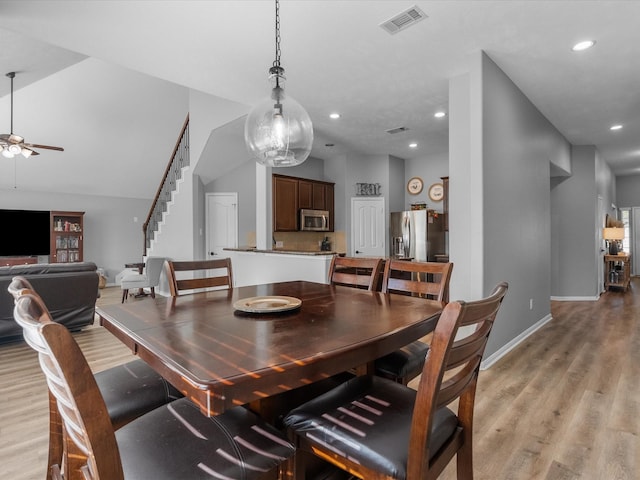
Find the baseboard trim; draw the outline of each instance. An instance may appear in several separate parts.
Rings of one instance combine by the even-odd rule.
[[[599,296],[585,296],[587,297],[579,296],[552,296],[551,295],[550,300],[555,301],[597,301],[599,298]]]
[[[554,318],[549,313],[546,316],[513,339],[493,354],[483,360],[480,365],[480,370],[486,370],[488,369],[499,360],[508,353],[513,350],[528,337]]]

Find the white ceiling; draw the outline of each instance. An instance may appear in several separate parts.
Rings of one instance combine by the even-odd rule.
[[[573,145],[595,145],[616,174],[640,173],[640,28],[640,1],[369,1],[281,0],[282,63],[288,76],[287,91],[309,110],[318,140],[314,146],[314,155],[325,158],[351,150],[371,154],[390,154],[409,160],[448,150],[447,119],[434,119],[434,111],[447,108],[449,78],[466,72],[469,55],[483,49]],[[118,195],[145,198],[152,196],[186,113],[187,87],[249,106],[267,94],[266,73],[274,57],[273,30],[274,4],[272,0],[214,1],[54,1],[0,1],[0,72],[18,71],[15,81],[14,130],[30,142],[64,146],[65,153],[42,151],[32,162],[51,163],[50,189],[74,192],[78,189],[106,195],[106,184],[115,184]],[[429,17],[392,36],[378,25],[415,4]],[[20,188],[42,189],[42,185],[32,187],[27,162],[18,166],[17,179],[6,180],[15,173],[11,161],[0,160],[0,189],[13,182]],[[0,78],[0,131],[8,130],[8,79]],[[55,174],[63,169],[89,174],[74,185],[65,185],[65,176]],[[594,48],[578,53],[570,51],[573,44],[584,39],[597,40]],[[404,126],[410,131],[391,136],[384,130]],[[343,117],[336,122],[327,118],[331,111],[339,111]],[[617,122],[625,126],[614,133],[608,128]],[[418,141],[418,149],[408,149],[409,141]],[[147,126],[149,117],[158,125]]]

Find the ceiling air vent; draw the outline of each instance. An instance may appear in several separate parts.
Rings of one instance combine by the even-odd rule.
[[[413,6],[405,11],[380,24],[380,27],[389,33],[394,34],[411,26],[427,17],[427,16],[421,9],[416,6]]]
[[[406,127],[399,127],[387,130],[386,129],[386,133],[393,134],[395,134],[407,131],[410,130]]]
[[[389,133],[392,135],[397,134],[395,133],[405,132],[410,129],[406,128],[408,127],[399,127],[397,128],[390,128],[389,130],[385,130],[385,132]]]

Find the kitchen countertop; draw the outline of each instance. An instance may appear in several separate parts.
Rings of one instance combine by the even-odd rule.
[[[303,251],[299,250],[277,249],[258,249],[254,247],[240,247],[238,248],[225,248],[222,250],[231,251],[245,252],[264,253],[274,254],[297,255],[319,256],[324,255],[332,255],[339,254],[339,252],[333,251]]]

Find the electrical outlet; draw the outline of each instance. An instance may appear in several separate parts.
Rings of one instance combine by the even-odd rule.
[[[283,241],[276,241],[276,248],[283,248],[284,244],[283,246]]]

